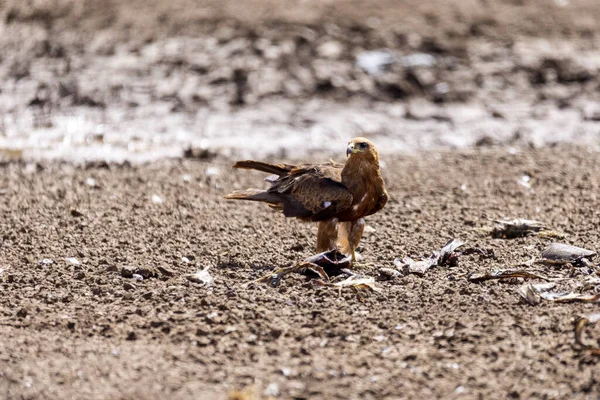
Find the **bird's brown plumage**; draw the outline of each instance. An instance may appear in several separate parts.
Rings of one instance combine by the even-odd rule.
[[[295,217],[305,221],[319,222],[319,231],[317,241],[317,251],[329,250],[336,245],[339,232],[341,249],[353,255],[364,228],[364,217],[375,213],[383,208],[389,198],[380,172],[378,152],[373,144],[365,138],[356,138],[349,142],[347,150],[348,158],[345,164],[331,162],[323,164],[304,164],[296,166],[287,164],[272,164],[256,161],[239,161],[234,164],[235,168],[253,169],[276,175],[273,179],[269,179],[271,186],[268,190],[250,189],[230,193],[226,198],[266,202],[270,207],[282,211],[286,217]],[[339,222],[342,229],[338,230]]]

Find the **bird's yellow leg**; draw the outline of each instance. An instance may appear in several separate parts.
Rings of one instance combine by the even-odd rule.
[[[363,234],[365,226],[365,222],[362,218],[356,221],[344,223],[341,235],[340,243],[342,244],[343,252],[351,254],[351,263],[352,267],[367,267],[373,265],[370,263],[361,263],[357,262],[356,248],[357,248]]]

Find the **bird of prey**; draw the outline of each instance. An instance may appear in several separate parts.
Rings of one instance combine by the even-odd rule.
[[[272,184],[267,190],[251,189],[236,191],[225,197],[229,199],[257,201],[267,203],[271,208],[282,211],[286,217],[295,217],[301,220],[318,222],[317,253],[334,249],[339,245],[341,252],[352,256],[352,262],[356,261],[355,251],[362,236],[365,226],[364,217],[375,213],[383,208],[389,198],[380,172],[379,155],[373,143],[362,137],[349,141],[346,152],[348,158],[344,164],[336,163],[290,165],[286,164],[272,164],[249,160],[236,162],[232,167],[246,169],[253,169],[272,174],[267,180]]]

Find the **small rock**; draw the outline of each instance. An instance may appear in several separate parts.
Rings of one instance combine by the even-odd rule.
[[[121,276],[127,278],[132,278],[134,273],[135,273],[135,269],[133,267],[125,266],[126,267],[122,267],[120,273],[121,271]]]
[[[522,175],[518,181],[519,185],[520,185],[528,189],[530,189],[532,188],[531,183],[531,177],[528,175]]]
[[[263,394],[266,397],[278,397],[280,393],[279,385],[275,382],[271,382],[264,391]]]
[[[85,184],[90,187],[97,187],[97,183],[95,179],[91,177],[89,177],[85,180]]]
[[[220,173],[219,169],[216,167],[207,167],[205,171],[206,176],[208,176],[210,177],[219,175]]]
[[[85,273],[82,271],[77,271],[74,275],[74,279],[79,280],[83,279],[85,277]]]
[[[153,194],[151,199],[152,203],[157,204],[163,204],[164,202],[164,201],[159,195],[155,194]]]
[[[389,69],[389,68],[394,62],[394,58],[393,54],[389,51],[385,50],[377,50],[375,51],[366,51],[361,53],[357,58],[356,65],[370,75],[377,75],[382,73]]]
[[[405,67],[430,67],[435,65],[436,61],[435,57],[429,54],[425,53],[413,53],[400,58],[400,63]]]
[[[39,262],[38,264],[42,266],[47,266],[51,265],[55,263],[55,261],[50,259],[44,259],[40,261]]]
[[[137,268],[134,275],[136,274],[140,275],[145,279],[156,277],[159,275],[159,271],[153,267],[140,267],[142,268]]]
[[[71,209],[70,212],[71,216],[77,218],[84,216],[84,214],[78,210],[76,209]]]
[[[318,55],[323,58],[334,59],[339,59],[342,55],[344,50],[343,46],[340,42],[331,40],[323,43],[318,46],[316,50]]]
[[[126,340],[131,341],[135,341],[137,338],[137,336],[135,332],[134,331],[130,331],[127,336],[126,339]]]
[[[163,266],[158,266],[157,268],[161,275],[168,277],[172,277],[174,274],[174,272],[167,268]]]
[[[25,318],[28,314],[28,310],[26,308],[22,308],[17,311],[16,316],[20,318]]]
[[[65,259],[66,262],[71,264],[74,265],[81,265],[81,263],[77,258],[73,257],[70,257]]]
[[[397,277],[402,275],[403,274],[399,271],[395,269],[391,268],[383,268],[379,269],[380,276],[379,280],[391,280],[396,278]]]
[[[129,291],[137,289],[136,288],[136,287],[133,283],[129,282],[125,282],[123,286],[124,289]]]
[[[117,272],[119,271],[117,267],[114,265],[109,265],[105,267],[105,271],[108,272]]]
[[[135,272],[132,276],[133,279],[137,281],[143,281],[144,279],[145,278],[141,275],[139,274],[135,274]]]

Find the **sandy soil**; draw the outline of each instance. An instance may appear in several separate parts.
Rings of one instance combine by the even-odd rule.
[[[535,218],[567,236],[562,241],[594,250],[599,249],[600,51],[597,20],[600,4],[595,0],[402,1],[310,0],[287,2],[268,0],[225,1],[7,0],[0,3],[0,351],[0,399],[192,399],[221,399],[244,388],[259,398],[557,398],[597,399],[600,395],[598,359],[575,343],[573,332],[576,316],[598,312],[597,303],[560,304],[546,300],[535,306],[525,305],[517,294],[522,278],[471,283],[469,274],[507,268],[535,257],[552,239],[530,236],[510,240],[491,238],[492,218]],[[380,291],[361,298],[352,290],[317,287],[299,273],[284,278],[279,287],[246,284],[277,268],[291,265],[313,253],[316,228],[283,218],[260,205],[227,202],[221,197],[230,190],[261,185],[262,175],[228,168],[235,158],[254,156],[284,162],[341,160],[347,139],[362,133],[380,145],[391,200],[383,211],[372,217],[360,248],[364,263],[356,272],[376,277],[398,257],[426,258],[453,237],[467,241],[457,267],[436,267],[422,276],[408,275],[377,282]],[[553,290],[593,294],[599,292],[597,259],[592,266],[568,268],[534,265],[526,268],[551,277],[564,277]],[[367,73],[356,62],[367,51],[385,51],[392,61],[382,73]],[[215,282],[209,287],[188,281],[185,276],[207,267]],[[587,343],[598,342],[599,325],[586,330]]]
[[[289,275],[277,287],[243,285],[277,267],[287,266],[313,253],[315,227],[286,219],[260,205],[224,201],[222,194],[234,188],[260,185],[260,174],[230,170],[228,160],[167,162],[141,166],[91,165],[79,169],[67,164],[6,164],[1,167],[0,324],[1,347],[0,394],[8,399],[223,398],[235,389],[250,388],[258,395],[276,395],[286,398],[595,398],[599,397],[598,362],[575,344],[573,336],[574,316],[598,311],[597,304],[559,304],[547,301],[533,307],[522,303],[517,293],[522,279],[470,283],[467,274],[505,268],[536,256],[550,240],[532,236],[510,240],[492,238],[478,229],[493,226],[488,218],[519,217],[540,219],[567,236],[563,241],[592,249],[600,248],[598,201],[600,163],[596,152],[562,148],[514,154],[498,151],[479,151],[459,154],[433,153],[417,157],[385,157],[385,176],[392,199],[384,210],[368,219],[369,229],[360,246],[364,264],[358,272],[377,277],[379,267],[392,267],[396,256],[426,257],[453,236],[468,242],[457,266],[433,268],[424,276],[409,275],[376,284],[382,290],[360,300],[352,290],[315,287],[301,275]],[[583,289],[579,284],[597,276],[597,268],[563,268],[537,265],[529,268],[551,277],[569,277],[560,287],[585,293],[597,293],[598,285]],[[187,281],[183,276],[207,267],[215,280],[211,288]],[[131,277],[131,272],[146,276],[142,281]]]

